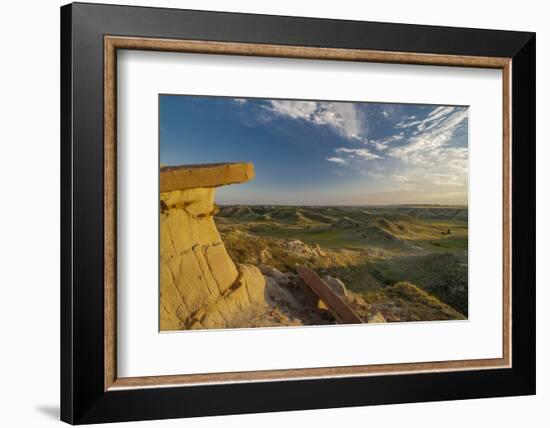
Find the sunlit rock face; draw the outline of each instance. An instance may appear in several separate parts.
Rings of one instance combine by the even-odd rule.
[[[242,326],[243,317],[250,317],[253,313],[265,310],[265,278],[255,266],[247,265],[236,265],[231,259],[221,239],[213,218],[216,208],[214,201],[215,187],[197,187],[169,191],[160,193],[160,330],[174,330],[204,328],[223,328]],[[201,168],[193,178],[200,183],[200,174],[208,171],[211,183],[235,182],[233,177],[218,173],[217,180],[212,181],[212,171]]]
[[[252,164],[242,163],[171,167],[161,168],[160,188],[160,331],[199,329],[210,329],[333,324],[337,321],[334,316],[307,284],[294,272],[283,272],[259,262],[259,266],[235,263],[230,256],[216,226],[214,218],[218,211],[215,201],[215,191],[218,186],[244,182],[255,178]],[[280,245],[285,251],[303,260],[326,258],[327,254],[318,246],[310,246],[299,240],[282,241]],[[358,295],[349,292],[339,279],[330,277],[327,286],[342,297],[367,319],[368,305]],[[261,253],[269,256],[269,248],[263,248]],[[381,315],[375,322],[380,322]]]

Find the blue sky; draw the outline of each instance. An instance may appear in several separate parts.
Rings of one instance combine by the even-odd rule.
[[[160,162],[167,165],[246,161],[254,163],[256,178],[248,183],[225,186],[218,189],[217,203],[224,204],[351,205],[415,204],[420,203],[451,204],[467,204],[468,166],[468,107],[375,103],[361,103],[213,97],[178,95],[160,95]]]

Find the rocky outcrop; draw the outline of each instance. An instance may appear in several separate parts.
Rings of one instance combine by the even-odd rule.
[[[214,200],[216,186],[246,181],[254,177],[252,164],[220,164],[195,167],[162,168],[161,173],[160,219],[160,330],[171,330],[206,328],[223,328],[241,326],[244,317],[265,309],[265,279],[258,269],[251,265],[237,265],[231,260],[216,228],[213,217],[217,209]]]
[[[347,295],[347,290],[344,283],[339,279],[333,277],[329,275],[327,275],[324,279],[328,286],[338,295],[342,297]]]
[[[343,321],[335,314],[331,298],[324,302],[300,276],[292,272],[282,272],[263,263],[270,258],[269,248],[263,248],[257,261],[258,265],[235,263],[229,255],[213,219],[218,211],[215,201],[215,191],[218,186],[244,182],[255,178],[252,164],[242,163],[193,166],[162,167],[160,181],[160,331],[176,330],[332,324]],[[325,282],[341,305],[352,305],[363,321],[384,322],[383,315],[369,318],[369,307],[360,296],[348,291],[343,282],[337,278],[326,276]],[[318,245],[310,246],[299,240],[291,240],[284,243],[284,249],[295,257],[310,258],[322,258],[327,256]]]

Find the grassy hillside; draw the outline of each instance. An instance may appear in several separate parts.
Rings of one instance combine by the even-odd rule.
[[[349,289],[364,296],[370,302],[393,308],[400,307],[402,320],[425,319],[461,319],[468,315],[467,279],[468,211],[464,206],[420,206],[360,207],[233,206],[221,206],[216,222],[232,258],[237,262],[270,265],[282,271],[295,271],[297,264],[311,267],[323,275],[327,274],[341,279]]]
[[[466,319],[465,315],[452,307],[444,303],[436,297],[416,286],[406,281],[402,281],[390,286],[376,292],[370,292],[365,295],[365,300],[384,316],[387,321],[424,321],[447,320],[455,320]]]

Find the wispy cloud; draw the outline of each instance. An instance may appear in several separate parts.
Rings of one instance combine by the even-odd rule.
[[[369,140],[368,143],[372,145],[376,150],[381,151],[387,150],[389,144],[399,141],[404,139],[404,132],[399,132],[401,133],[397,134],[385,138],[374,140]]]
[[[396,129],[401,129],[416,128],[417,131],[422,131],[438,125],[441,121],[446,119],[450,114],[457,111],[457,107],[440,106],[435,108],[423,119],[419,119],[415,116],[403,116],[399,122],[395,126]],[[465,108],[458,108],[459,111],[465,111]]]
[[[453,155],[459,155],[463,157],[460,151],[455,150],[446,154],[442,153],[442,149],[451,141],[457,129],[468,118],[468,112],[466,108],[438,107],[431,112],[427,117],[415,125],[419,133],[409,138],[407,144],[392,148],[388,153],[390,156],[411,164],[426,166],[433,166],[442,161],[442,157],[446,157],[450,153]],[[464,154],[467,156],[467,150]]]
[[[466,147],[459,147],[453,144],[457,131],[468,119],[468,109],[461,107],[441,106],[411,114],[398,116],[389,129],[392,133],[377,139],[366,138],[365,118],[353,103],[342,103],[299,101],[271,101],[265,107],[271,114],[329,127],[340,136],[348,140],[351,144],[338,146],[333,149],[334,155],[325,156],[326,161],[350,168],[362,176],[367,162],[369,162],[369,171],[378,175],[376,179],[394,183],[402,189],[419,190],[428,187],[467,187],[468,152]],[[389,121],[389,115],[384,108],[380,113]]]
[[[464,184],[461,176],[453,174],[435,173],[428,173],[430,174],[425,174],[423,178],[435,185],[440,186],[461,186]]]
[[[265,109],[275,115],[288,118],[304,120],[311,123],[323,126],[327,126],[340,135],[348,139],[361,141],[365,138],[366,132],[366,122],[355,104],[351,103],[300,101],[270,100],[265,107]]]
[[[335,153],[343,153],[347,155],[352,158],[360,158],[364,160],[368,160],[379,159],[382,157],[371,152],[367,149],[362,148],[358,149],[355,149],[343,147],[335,148]]]
[[[396,123],[395,128],[400,129],[409,128],[417,126],[423,123],[422,122],[421,120],[406,120],[406,119]]]
[[[468,148],[454,145],[458,130],[467,123],[468,109],[461,107],[435,107],[427,116],[422,119],[411,117],[404,118],[394,127],[398,130],[405,129],[405,138],[400,139],[404,144],[393,145],[384,152],[387,156],[400,162],[402,168],[408,171],[407,180],[401,180],[401,174],[393,175],[393,180],[399,182],[406,181],[408,185],[417,187],[424,186],[431,188],[463,188],[465,192],[467,188],[468,158]],[[404,135],[402,131],[395,135]]]
[[[163,140],[162,161],[168,163],[203,163],[216,161],[245,160],[253,162],[262,178],[250,183],[251,200],[264,199],[287,194],[290,189],[300,195],[315,195],[312,200],[321,203],[334,203],[415,202],[442,203],[467,201],[468,189],[468,112],[466,107],[383,103],[356,103],[324,101],[275,100],[255,98],[192,97],[166,97],[163,111],[173,107],[178,114],[165,116],[160,124]],[[292,201],[286,196],[278,196],[281,201]],[[206,143],[213,150],[203,151]],[[318,165],[328,166],[329,173]],[[362,194],[356,200],[351,194]],[[233,144],[229,152],[227,144]]]
[[[339,157],[327,157],[326,159],[327,161],[335,163],[341,165],[347,165],[347,163],[343,158]]]

